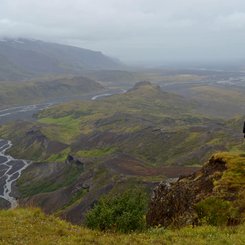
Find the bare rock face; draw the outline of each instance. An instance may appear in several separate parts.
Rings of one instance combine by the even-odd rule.
[[[168,227],[170,226],[179,227],[192,224],[193,226],[197,221],[197,216],[195,210],[195,204],[211,194],[212,194],[214,186],[213,182],[221,178],[222,174],[226,169],[226,164],[223,160],[212,157],[207,164],[204,165],[202,169],[188,176],[184,177],[180,177],[176,182],[172,183],[167,182],[163,182],[158,185],[153,192],[149,210],[147,214],[147,221],[148,225],[153,226],[159,226]]]

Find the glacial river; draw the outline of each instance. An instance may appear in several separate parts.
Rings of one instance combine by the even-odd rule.
[[[28,167],[31,163],[31,161],[24,160],[20,159],[15,159],[11,156],[6,153],[12,146],[11,141],[0,139],[0,198],[2,198],[9,202],[12,208],[18,207],[18,203],[15,195],[13,186],[16,181],[20,176],[23,170]],[[34,120],[36,119],[32,116],[37,113],[41,110],[45,109],[53,105],[68,101],[61,98],[54,101],[40,104],[12,107],[0,110],[0,125],[16,121],[17,120]],[[97,100],[115,94],[121,94],[126,92],[126,90],[119,89],[117,90],[112,90],[102,94],[92,94],[84,96],[80,99],[87,100]]]
[[[2,140],[0,140],[0,198],[2,198],[6,200],[11,203],[11,208],[13,208],[17,207],[17,202],[16,198],[14,198],[12,191],[12,183],[16,181],[20,176],[22,172],[22,171],[31,163],[25,160],[19,160],[15,159],[9,155],[5,154],[6,151],[11,148],[12,145],[10,141]]]

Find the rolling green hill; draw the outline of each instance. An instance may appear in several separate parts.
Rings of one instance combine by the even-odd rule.
[[[239,118],[228,121],[207,117],[199,112],[198,104],[181,96],[161,91],[159,87],[148,82],[141,82],[124,94],[111,96],[98,101],[76,102],[55,106],[40,112],[37,116],[37,122],[19,122],[15,124],[0,126],[0,137],[12,140],[14,146],[9,151],[14,157],[34,160],[33,164],[25,170],[17,184],[20,192],[21,205],[36,204],[47,212],[52,212],[74,223],[83,223],[84,214],[101,195],[114,191],[121,191],[130,187],[140,186],[150,193],[153,187],[162,180],[193,172],[215,152],[222,151],[244,152],[240,131],[244,118]]]
[[[112,155],[123,153],[137,158],[147,165],[152,166],[181,165],[193,165],[197,164],[201,161],[207,160],[210,154],[218,150],[227,150],[233,147],[239,147],[240,128],[234,129],[223,120],[213,118],[208,118],[204,115],[200,115],[198,105],[194,102],[188,100],[183,97],[161,91],[159,87],[148,83],[140,83],[130,90],[125,94],[112,96],[99,101],[75,102],[56,106],[38,113],[38,123],[20,123],[22,129],[17,132],[15,130],[11,131],[14,127],[2,127],[1,131],[1,135],[13,139],[15,145],[11,151],[18,157],[27,157],[33,160],[44,161],[48,161],[52,154],[52,150],[39,144],[31,144],[37,142],[34,134],[41,135],[48,142],[55,142],[69,146],[71,154],[81,157],[88,158],[94,154],[100,154],[102,155],[106,152]],[[33,149],[38,147],[40,153],[39,156],[31,154]],[[56,161],[60,160],[58,155]],[[53,155],[52,160],[55,159]]]
[[[85,94],[103,90],[104,88],[103,86],[95,81],[85,77],[65,77],[55,78],[51,80],[47,80],[42,82],[34,81],[28,81],[20,83],[16,82],[0,82],[1,89],[0,92],[0,108],[5,106],[22,105],[44,102],[50,100],[54,100],[57,98],[68,97],[72,97]]]
[[[4,245],[13,244],[75,244],[85,244],[83,245],[98,244],[104,245],[111,244],[143,244],[171,244],[182,245],[190,243],[195,244],[232,244],[242,245],[245,238],[245,230],[244,225],[234,228],[219,228],[210,226],[198,227],[194,229],[190,227],[178,230],[167,230],[157,229],[138,234],[135,233],[127,235],[111,233],[104,233],[90,230],[86,228],[72,225],[66,222],[52,216],[47,216],[35,209],[15,209],[17,210],[0,211],[0,226],[1,230],[0,237],[0,243]]]

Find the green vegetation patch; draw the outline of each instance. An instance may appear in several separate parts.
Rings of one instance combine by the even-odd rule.
[[[65,168],[64,169],[62,175],[61,173],[57,176],[52,177],[39,180],[31,179],[31,176],[28,176],[22,177],[17,181],[19,192],[20,190],[21,196],[23,198],[35,195],[40,193],[51,192],[70,185],[76,180],[83,170],[83,166],[80,166],[72,165]]]
[[[54,154],[49,157],[46,161],[49,162],[63,162],[65,161],[67,157],[70,152],[70,147],[67,148],[57,154]]]
[[[131,232],[137,230],[142,230],[145,228],[146,224],[144,217],[145,212],[147,204],[147,199],[145,193],[139,190],[129,190],[123,193],[115,195],[110,195],[102,197],[92,210],[89,211],[86,216],[86,223],[89,228],[103,230],[101,231],[110,230],[117,231],[126,233]]]
[[[217,158],[226,162],[227,169],[222,176],[222,178],[216,182],[215,183],[215,189],[220,192],[225,196],[226,193],[230,194],[230,192],[232,192],[236,195],[236,191],[243,189],[245,185],[245,157],[240,156],[239,154],[223,153],[219,153],[215,155],[216,160]]]
[[[219,198],[212,196],[211,196],[200,202],[196,205],[196,210],[199,218],[202,223],[210,225],[219,226],[223,226],[227,225],[229,220],[235,218],[236,218],[237,212],[238,213],[236,209],[233,208],[231,202],[223,200]]]
[[[88,158],[98,158],[110,155],[116,152],[117,150],[117,148],[115,147],[108,147],[104,148],[99,148],[88,150],[81,150],[75,153],[75,154],[77,157]]]
[[[81,202],[82,198],[88,193],[88,189],[85,189],[81,188],[80,190],[75,193],[66,205],[62,207],[62,209],[57,211],[55,214],[57,215],[61,214],[64,209],[65,211],[65,209],[70,207],[80,202]]]
[[[245,193],[244,189],[245,185],[245,157],[241,157],[239,154],[223,153],[218,153],[214,155],[214,157],[217,163],[222,162],[226,164],[226,169],[219,180],[214,181],[214,191],[212,196],[208,197],[197,204],[197,213],[201,221],[207,224],[212,225],[225,225],[241,223],[245,221]]]
[[[72,225],[53,216],[47,216],[37,209],[16,209],[14,210],[0,211],[0,231],[0,244],[6,245],[35,244],[63,245],[68,244],[74,245],[78,244],[89,245],[93,244],[104,245],[116,245],[120,244],[125,245],[140,245],[138,244],[146,245],[151,244],[160,245],[164,244],[169,245],[175,244],[177,245],[196,244],[205,245],[203,244],[232,245],[243,245],[245,238],[245,227],[244,225],[234,228],[229,227],[220,229],[219,227],[205,226],[193,228],[189,227],[177,230],[153,229],[140,233],[125,234],[111,233],[107,233],[95,231],[79,226]]]
[[[50,147],[47,151],[47,142],[57,142],[71,147],[71,152],[75,154],[78,149],[77,157],[100,157],[107,156],[114,153],[111,149],[116,148],[120,151],[130,155],[154,166],[165,165],[195,165],[200,162],[206,161],[210,154],[221,150],[228,150],[236,146],[241,150],[243,149],[237,146],[241,144],[235,140],[233,136],[236,131],[238,126],[236,128],[222,120],[212,119],[208,119],[197,110],[196,104],[180,96],[173,94],[160,91],[155,85],[146,84],[133,89],[124,94],[111,96],[97,101],[93,101],[73,102],[55,106],[42,111],[37,115],[38,121],[34,123],[24,130],[8,129],[12,132],[6,135],[6,129],[0,129],[0,133],[13,141],[14,145],[11,151],[18,157],[41,161],[60,161],[64,160],[64,156],[58,154],[50,156],[52,153]],[[37,142],[33,142],[33,138],[30,134],[27,138],[27,133],[33,127],[38,128],[40,134],[46,139],[41,141],[41,145]],[[83,146],[79,149],[79,141],[86,142],[88,139],[90,143],[88,148]],[[98,144],[96,135],[100,140],[100,146]],[[106,146],[108,149],[98,149]],[[240,124],[240,120],[235,125]]]
[[[50,140],[59,141],[65,143],[71,143],[80,133],[80,123],[79,119],[75,119],[70,116],[65,116],[67,117],[55,118],[43,118],[39,119],[39,122],[46,125],[41,129],[45,136],[47,136]]]

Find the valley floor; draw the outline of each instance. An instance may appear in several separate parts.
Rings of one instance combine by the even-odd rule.
[[[207,244],[232,244],[240,245],[244,244],[245,238],[245,227],[244,225],[232,228],[220,228],[209,226],[202,226],[194,228],[189,227],[178,230],[172,230],[154,229],[138,234],[135,233],[129,234],[104,233],[90,230],[82,227],[72,225],[53,216],[47,216],[37,209],[14,209],[16,210],[0,211],[0,244],[19,244],[17,245],[24,244],[26,245],[31,244],[85,244],[104,244],[108,245],[113,244],[162,244],[200,244],[198,245]]]

